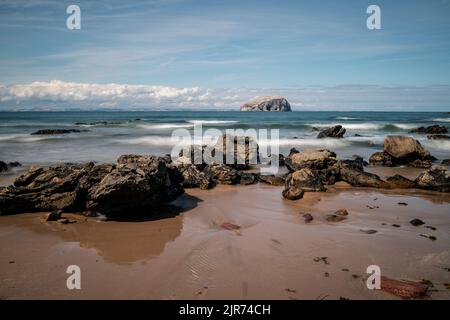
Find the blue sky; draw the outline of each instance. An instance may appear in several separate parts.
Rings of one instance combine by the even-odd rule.
[[[0,109],[33,104],[47,105],[74,100],[84,104],[101,102],[113,106],[123,106],[127,102],[116,95],[145,86],[150,96],[148,106],[175,105],[188,107],[197,104],[229,107],[260,94],[287,93],[289,100],[299,107],[338,108],[345,104],[355,108],[383,107],[450,109],[450,0],[418,1],[347,0],[343,1],[198,1],[179,0],[127,1],[100,1],[2,0],[0,6]],[[81,7],[81,30],[68,31],[66,27],[66,7],[75,3]],[[366,25],[368,4],[380,5],[382,17],[382,30],[367,30]],[[92,86],[87,96],[83,88],[98,83],[103,91],[109,91],[104,101]],[[319,94],[307,88],[320,88],[326,92],[339,92],[341,96]],[[399,100],[391,88],[403,91],[403,100],[392,104],[392,99]],[[360,86],[360,93],[365,99],[354,99],[355,86]],[[45,86],[44,98],[31,90]],[[63,92],[64,88],[81,91],[68,96]],[[105,87],[111,83],[123,85]],[[42,85],[27,86],[37,82]]]

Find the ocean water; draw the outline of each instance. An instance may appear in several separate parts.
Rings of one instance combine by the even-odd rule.
[[[450,115],[445,113],[367,112],[318,112],[256,113],[196,111],[154,112],[0,112],[0,161],[18,161],[26,165],[35,164],[46,164],[58,162],[78,162],[87,161],[108,162],[115,161],[119,155],[131,153],[163,155],[170,152],[175,142],[171,138],[172,132],[177,129],[185,129],[192,133],[195,124],[201,123],[204,130],[215,128],[223,132],[227,129],[279,129],[280,139],[280,152],[286,154],[293,146],[298,149],[315,148],[327,148],[336,152],[339,158],[348,158],[355,154],[361,155],[366,159],[374,152],[381,150],[385,135],[409,135],[417,139],[438,159],[450,158],[450,141],[428,140],[426,135],[410,134],[410,130],[417,127],[438,124],[450,127]],[[341,123],[348,131],[343,139],[316,139],[317,133],[313,128],[322,128]],[[30,135],[34,131],[47,128],[56,129],[78,129],[86,131],[61,135]],[[260,139],[260,145],[271,144],[266,139]],[[89,124],[107,120],[108,124]]]

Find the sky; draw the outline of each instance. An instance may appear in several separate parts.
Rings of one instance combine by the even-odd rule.
[[[0,0],[0,110],[121,109],[236,109],[247,100],[263,95],[284,95],[296,110],[353,110],[450,111],[450,0],[346,0],[340,1],[322,0],[316,1],[174,0],[124,1]],[[73,3],[81,8],[81,30],[68,30],[66,26],[66,8]],[[366,9],[372,3],[381,8],[381,30],[368,30]]]

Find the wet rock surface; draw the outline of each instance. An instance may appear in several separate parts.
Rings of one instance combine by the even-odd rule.
[[[317,137],[317,138],[321,139],[322,138],[343,138],[344,135],[346,131],[346,129],[340,125],[337,125],[323,130],[321,130]]]

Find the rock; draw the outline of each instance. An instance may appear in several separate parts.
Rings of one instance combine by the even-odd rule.
[[[415,185],[414,181],[412,181],[400,175],[396,174],[396,175],[389,177],[385,180],[391,185],[391,188],[405,189],[409,188],[413,188],[416,186]]]
[[[445,167],[433,166],[431,169],[423,172],[415,179],[415,183],[418,188],[438,191],[443,192],[450,192],[450,178],[447,171]]]
[[[208,189],[212,187],[212,183],[209,177],[205,173],[201,171],[193,164],[189,164],[185,165],[181,165],[177,166],[178,169],[183,177],[183,188],[193,188]]]
[[[362,157],[357,156],[353,156],[353,159],[351,160],[341,160],[341,163],[348,165],[348,166],[361,171],[364,171],[364,166],[368,165],[369,164],[365,161],[364,161]]]
[[[61,219],[63,211],[61,210],[56,210],[54,211],[53,211],[48,215],[46,220],[47,222],[50,221],[56,221],[60,219]]]
[[[340,125],[337,125],[323,130],[318,134],[317,138],[338,138],[342,138],[346,131],[347,130]]]
[[[398,202],[397,204],[401,206],[408,206],[408,203],[404,202]]]
[[[301,152],[294,153],[285,159],[286,166],[291,172],[299,170],[303,168],[320,169],[325,169],[332,165],[336,163],[336,154],[326,149],[316,150],[307,149]]]
[[[291,111],[291,107],[289,103],[285,98],[277,96],[267,96],[265,97],[261,97],[254,100],[245,104],[240,107],[240,111],[282,111],[286,112]]]
[[[424,284],[416,282],[401,280],[402,281],[388,278],[384,276],[381,276],[381,290],[392,294],[405,299],[412,299],[423,298],[427,296],[428,286]]]
[[[450,159],[444,159],[443,161],[442,159],[441,165],[443,165],[450,166]]]
[[[406,166],[416,168],[424,168],[426,169],[431,167],[432,165],[430,160],[423,160],[417,159],[413,161],[406,164]]]
[[[2,161],[0,161],[0,172],[4,172],[8,170],[8,167],[6,163]]]
[[[282,195],[285,199],[292,200],[297,200],[302,198],[304,194],[304,190],[300,189],[302,188],[297,188],[291,187],[293,188],[284,189],[282,193]]]
[[[241,229],[242,228],[238,225],[237,225],[229,222],[225,222],[221,224],[220,227],[226,230],[232,231],[236,231]]]
[[[240,177],[240,184],[245,185],[255,184],[258,180],[258,178],[257,174],[249,173],[245,173],[241,172],[239,173]]]
[[[345,209],[340,209],[338,210],[332,214],[330,214],[326,215],[326,220],[329,222],[338,222],[342,221],[346,219],[348,215],[348,211]]]
[[[368,234],[374,234],[378,232],[377,230],[371,229],[366,229],[368,230],[364,229],[360,229],[361,232]]]
[[[119,158],[117,166],[112,164],[104,164],[96,166],[92,163],[88,163],[81,165],[59,165],[46,168],[33,168],[15,180],[14,186],[0,189],[0,207],[3,214],[9,214],[27,212],[62,210],[66,212],[81,212],[87,210],[99,212],[106,215],[121,214],[125,215],[150,208],[154,208],[174,200],[184,192],[182,185],[182,177],[176,168],[166,164],[163,158],[151,156],[125,155]]]
[[[384,152],[376,152],[370,156],[369,161],[369,162],[371,165],[382,166],[387,166],[389,167],[394,165],[392,156],[387,153],[383,151]]]
[[[422,160],[428,160],[430,155],[428,151],[424,149],[420,143],[416,140],[410,137],[402,136],[387,136],[384,141],[384,151],[390,155],[395,159],[395,164],[405,164],[413,161],[417,159]]]
[[[16,161],[14,162],[9,162],[8,165],[9,168],[21,167],[22,165],[22,164]]]
[[[434,135],[429,135],[426,137],[430,140],[450,140],[450,136],[448,135],[441,134],[438,134]]]
[[[275,186],[284,186],[285,184],[285,180],[283,177],[272,175],[260,175],[259,179],[260,181],[261,182],[269,184]]]
[[[339,175],[340,180],[344,181],[355,187],[360,187],[383,188],[389,188],[389,183],[384,181],[378,176],[374,174],[366,172],[361,171],[344,164],[340,165]]]
[[[214,156],[217,158],[223,159],[223,163],[232,166],[237,169],[241,170],[248,169],[252,165],[257,164],[259,159],[259,146],[254,138],[247,136],[235,136],[224,134],[218,140],[214,148]],[[212,161],[207,162],[212,164]]]
[[[426,223],[421,220],[416,218],[416,219],[411,220],[410,223],[411,224],[414,226],[419,226],[424,224]]]
[[[313,221],[314,218],[313,217],[311,214],[308,213],[303,215],[305,223],[309,223]]]
[[[74,133],[78,133],[82,132],[82,130],[74,129],[42,129],[35,132],[31,133],[31,135],[50,135],[63,134]]]
[[[299,153],[299,151],[295,148],[291,148],[290,151],[289,155],[287,156],[290,157],[294,154]]]
[[[229,166],[222,164],[210,164],[205,167],[203,171],[208,178],[215,182],[222,184],[237,184],[240,178],[239,174],[237,170]]]
[[[301,189],[306,192],[308,191],[312,192],[317,191],[324,191],[326,190],[320,176],[317,171],[314,171],[308,168],[303,168],[288,175],[285,184],[285,191],[288,192],[288,189],[294,189],[293,193],[295,193],[297,189]]]
[[[421,127],[414,129],[410,131],[411,133],[430,134],[443,134],[448,132],[447,128],[444,126],[437,125],[434,125],[426,127]]]

